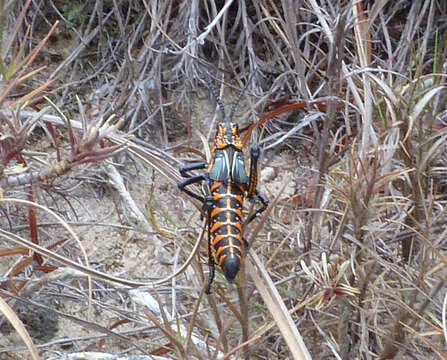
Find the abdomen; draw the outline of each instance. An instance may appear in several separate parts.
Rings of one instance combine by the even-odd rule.
[[[213,208],[211,212],[211,229],[212,241],[215,252],[215,256],[219,265],[222,269],[227,280],[231,282],[234,280],[240,268],[242,260],[243,243],[242,236],[242,211],[244,191],[242,185],[229,181],[227,182],[214,182],[211,187],[211,193],[213,197]]]

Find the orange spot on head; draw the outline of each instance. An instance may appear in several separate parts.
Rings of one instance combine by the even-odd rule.
[[[229,125],[231,132],[231,136],[227,131],[227,123],[219,123],[217,126],[217,130],[215,138],[215,144],[217,149],[223,149],[228,146],[232,146],[239,150],[242,150],[242,142],[239,135],[238,125],[236,123],[230,122]]]

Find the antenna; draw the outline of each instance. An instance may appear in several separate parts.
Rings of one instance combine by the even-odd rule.
[[[220,99],[216,89],[211,81],[209,74],[207,72],[203,72],[204,76],[202,79],[203,80],[213,96],[222,114],[222,120],[226,122],[226,117],[225,110],[224,106]]]
[[[247,81],[236,100],[233,102],[230,113],[229,118],[229,120],[232,120],[233,117],[237,107],[239,104],[242,98],[242,97],[247,89],[256,71],[253,71],[250,75]]]

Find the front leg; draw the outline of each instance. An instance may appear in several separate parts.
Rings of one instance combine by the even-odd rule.
[[[199,162],[194,162],[186,165],[179,168],[179,171],[182,176],[183,177],[187,178],[191,176],[187,173],[193,170],[204,169],[205,169],[207,165],[205,162],[201,161]]]

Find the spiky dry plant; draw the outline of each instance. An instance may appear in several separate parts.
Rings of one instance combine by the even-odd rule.
[[[320,291],[315,295],[315,299],[311,302],[307,302],[310,306],[316,304],[316,309],[320,309],[324,306],[330,306],[331,303],[338,295],[339,297],[348,295],[353,296],[360,293],[359,290],[349,285],[346,272],[350,265],[350,260],[344,261],[341,265],[339,257],[335,257],[332,262],[328,263],[326,253],[322,253],[321,258],[321,262],[319,263],[312,259],[310,270],[304,261],[301,261],[301,267],[304,272]]]

